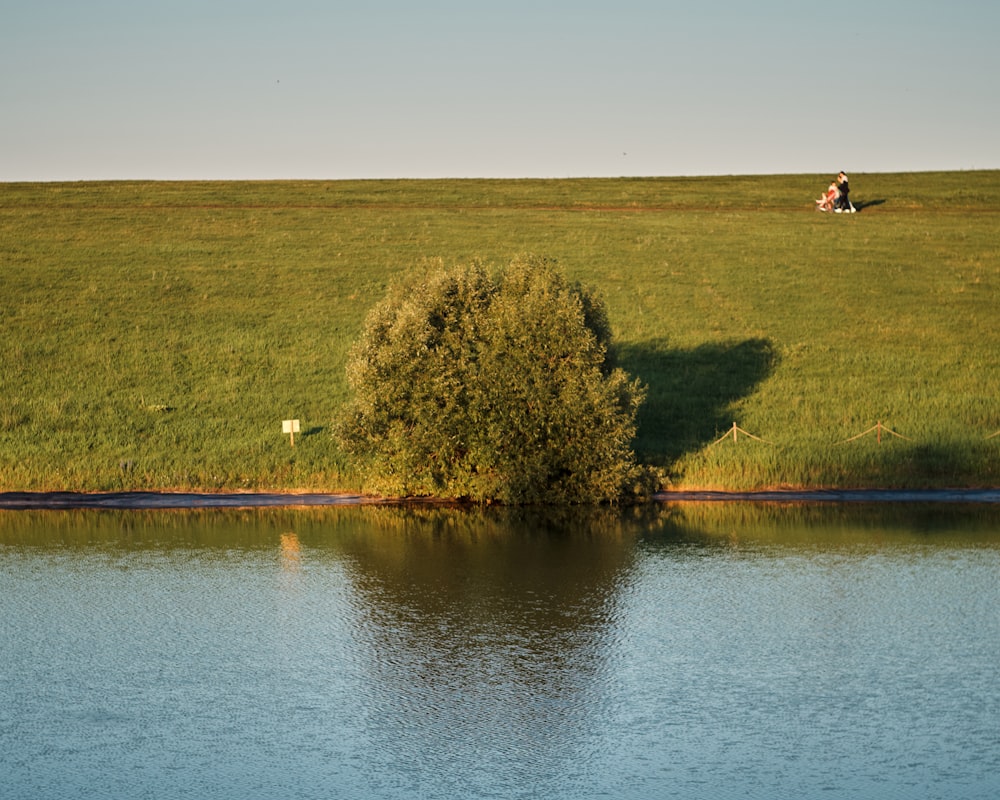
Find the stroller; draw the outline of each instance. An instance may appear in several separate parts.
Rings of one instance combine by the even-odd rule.
[[[831,211],[835,213],[855,213],[856,209],[849,200],[849,188],[848,179],[845,173],[841,172],[832,182],[822,197],[815,201],[817,210],[822,212]]]
[[[833,181],[821,197],[815,201],[817,211],[825,212],[828,211],[834,211],[841,195],[836,181]]]

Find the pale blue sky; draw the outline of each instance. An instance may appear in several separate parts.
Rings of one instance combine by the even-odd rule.
[[[146,178],[167,179],[622,176],[862,172],[1000,168],[1000,1],[842,0],[731,0],[497,1],[298,0],[0,0],[0,181]]]

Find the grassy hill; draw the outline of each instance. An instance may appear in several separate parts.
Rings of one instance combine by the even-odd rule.
[[[440,261],[506,261],[517,252],[555,257],[570,277],[595,287],[607,302],[623,367],[650,386],[635,447],[642,460],[665,468],[676,488],[1000,486],[1000,435],[1000,382],[1000,171],[948,173],[850,175],[857,215],[818,214],[812,207],[830,176],[534,180],[0,184],[0,491],[58,489],[357,489],[354,476],[329,436],[329,421],[347,395],[343,364],[365,314],[397,276]],[[280,424],[291,417],[302,421],[293,449]],[[729,433],[734,425],[764,441]]]

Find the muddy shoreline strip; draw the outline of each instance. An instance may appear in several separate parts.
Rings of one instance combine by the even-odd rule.
[[[122,509],[129,510],[166,509],[302,507],[419,504],[429,501],[378,498],[355,494],[299,493],[201,493],[179,492],[121,492],[99,493],[65,492],[0,492],[0,509],[13,510],[43,509],[62,510],[85,509]],[[971,503],[1000,504],[1000,489],[889,490],[881,489],[799,491],[785,490],[741,492],[705,491],[674,491],[657,493],[652,499],[657,503],[691,502],[838,503]]]
[[[785,490],[738,492],[696,491],[680,491],[659,493],[653,497],[660,502],[722,502],[743,501],[747,502],[834,503],[1000,503],[1000,489],[935,489],[931,490],[883,489],[846,489],[842,490]]]
[[[82,493],[72,492],[13,492],[0,494],[0,509],[24,510],[29,509],[124,509],[129,510],[162,509],[234,508],[358,505],[379,503],[380,499],[350,494],[235,493],[138,492]]]

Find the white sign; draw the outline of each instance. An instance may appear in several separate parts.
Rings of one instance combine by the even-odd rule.
[[[283,428],[283,433],[290,435],[291,446],[294,447],[294,434],[300,431],[300,422],[297,418],[292,420],[284,420],[282,424]]]

